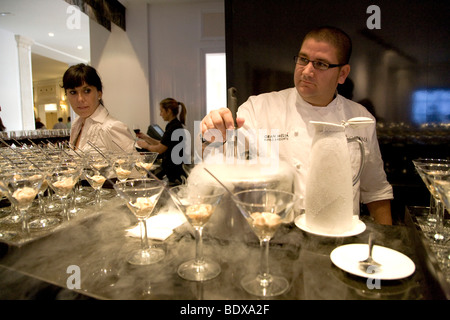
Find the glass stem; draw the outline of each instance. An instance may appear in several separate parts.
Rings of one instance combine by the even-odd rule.
[[[38,198],[39,210],[40,214],[41,214],[45,215],[46,213],[46,208],[45,204],[44,197],[43,193],[38,193]]]
[[[95,192],[95,204],[98,205],[100,204],[100,193],[101,193],[100,189],[96,189]]]
[[[432,224],[436,223],[437,210],[436,205],[437,207],[438,200],[433,197],[433,195],[430,195],[430,209],[429,214],[427,220],[429,224]]]
[[[202,234],[203,228],[201,227],[197,228],[195,228],[196,250],[195,262],[198,264],[202,264],[204,262],[203,253],[203,241]]]
[[[437,200],[439,201],[436,201],[436,222],[435,233],[434,237],[436,241],[444,240],[443,229],[444,231],[444,223],[443,225],[444,220],[444,216],[445,210],[443,205],[441,201]]]
[[[270,240],[264,239],[260,241],[260,267],[259,276],[258,276],[261,286],[265,287],[269,286],[271,281],[271,277],[269,271],[269,244]]]
[[[30,233],[30,231],[28,221],[28,215],[26,210],[20,210],[20,212],[22,220],[22,231],[27,235],[31,234]]]
[[[143,251],[149,249],[149,245],[148,241],[147,230],[146,220],[139,220],[141,236],[141,248]]]
[[[63,197],[61,200],[63,208],[63,216],[66,220],[70,220],[70,213],[68,209],[68,201],[67,197]]]

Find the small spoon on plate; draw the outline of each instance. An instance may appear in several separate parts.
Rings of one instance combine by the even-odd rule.
[[[359,262],[359,266],[361,270],[367,273],[372,274],[370,273],[375,273],[381,270],[381,264],[375,261],[372,257],[373,246],[374,244],[373,238],[373,234],[371,232],[369,235],[369,240],[368,244],[369,252],[368,258]]]

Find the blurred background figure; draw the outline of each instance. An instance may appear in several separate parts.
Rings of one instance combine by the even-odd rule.
[[[63,119],[64,118],[60,117],[59,116],[58,121],[53,127],[53,129],[65,129],[67,128],[66,124],[63,123]]]
[[[46,125],[45,127],[44,123],[42,123],[40,118],[38,116],[35,121],[35,128],[38,129],[46,129]]]
[[[159,178],[166,176],[171,184],[180,184],[182,181],[182,176],[187,176],[182,166],[182,159],[186,156],[183,154],[172,154],[173,148],[181,143],[184,144],[187,138],[184,134],[184,128],[187,112],[184,103],[179,102],[172,98],[166,98],[160,102],[160,116],[169,123],[165,126],[165,131],[161,140],[156,140],[141,132],[136,134],[138,138],[143,139],[137,141],[137,145],[142,148],[152,152],[158,152],[162,157],[162,170],[159,174]],[[175,131],[180,134],[179,138],[175,141],[172,140]],[[185,148],[182,145],[182,148],[176,150],[185,150]],[[180,131],[176,130],[183,129]]]

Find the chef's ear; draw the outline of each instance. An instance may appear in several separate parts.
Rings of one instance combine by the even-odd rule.
[[[350,68],[351,69],[349,64],[346,64],[340,68],[338,82],[339,84],[343,84],[348,76],[350,72]]]

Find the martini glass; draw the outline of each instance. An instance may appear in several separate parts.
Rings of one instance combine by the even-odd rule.
[[[101,200],[100,193],[104,183],[107,180],[106,175],[102,175],[99,171],[96,170],[91,167],[87,167],[83,168],[83,174],[84,178],[88,181],[89,185],[94,189],[95,193],[94,200],[95,198],[95,205],[98,206],[101,204]]]
[[[421,165],[437,164],[450,164],[450,160],[443,159],[425,158],[419,158],[412,161],[419,175],[430,193],[430,208],[429,213],[427,219],[428,224],[435,225],[437,220],[437,210],[436,206],[439,205],[438,201],[434,195],[435,192],[423,171],[419,170]]]
[[[79,179],[81,175],[81,167],[71,164],[60,164],[55,167],[48,177],[49,184],[51,188],[54,192],[56,196],[60,198],[63,208],[63,216],[66,220],[70,220],[70,213],[68,209],[69,204],[68,201],[69,196],[73,190]]]
[[[121,182],[125,182],[129,177],[134,167],[135,162],[135,158],[133,156],[126,154],[118,154],[113,156],[113,166],[112,164],[113,169],[117,176],[118,181]]]
[[[146,178],[148,172],[157,158],[158,154],[157,152],[139,152],[139,153],[135,158],[135,167],[138,172],[141,176],[142,178]]]
[[[84,155],[85,161],[85,166],[89,167],[95,170],[96,174],[97,175],[105,177],[106,179],[111,178],[112,164],[112,158],[108,156],[103,155],[96,151],[92,151]],[[100,200],[100,204],[102,202],[101,195],[109,193],[100,188],[99,195]]]
[[[439,175],[435,175],[432,179],[438,194],[444,205],[446,209],[450,212],[450,171],[446,171],[446,172]]]
[[[424,163],[426,164],[421,164],[415,167],[422,177],[428,189],[432,195],[435,201],[436,213],[436,224],[435,231],[432,237],[436,242],[441,242],[447,240],[444,234],[444,217],[445,209],[443,205],[442,200],[438,191],[435,183],[440,177],[448,174],[450,169],[450,164],[432,163]]]
[[[10,204],[9,206],[5,206],[4,208],[1,208],[0,214],[0,218],[2,218],[2,221],[12,223],[16,223],[20,221],[20,215],[14,203],[9,200],[7,192],[3,192],[1,188],[0,191],[0,199],[6,198]],[[6,169],[6,167],[2,167],[4,168],[1,168],[0,177],[0,184],[2,184],[6,187],[5,183],[2,181],[9,179],[12,175],[13,177],[15,171],[11,168],[10,167]]]
[[[44,175],[44,179],[39,190],[38,195],[38,217],[32,220],[29,224],[31,229],[38,229],[52,227],[60,223],[60,218],[53,216],[48,216],[47,211],[46,200],[44,194],[48,189],[48,176],[51,172],[53,170],[54,164],[46,161],[42,161],[40,162],[36,162],[36,167],[37,165],[39,171]]]
[[[95,191],[95,202],[97,205],[101,205],[101,191],[105,181],[108,179],[112,166],[110,161],[102,156],[96,152],[86,155],[86,164],[83,171],[85,177],[88,182]]]
[[[31,206],[39,191],[44,179],[44,175],[41,172],[34,170],[28,171],[21,171],[4,178],[0,183],[0,191],[7,196],[9,200],[13,203],[20,212],[22,224],[22,232],[26,235],[30,234],[28,210]]]
[[[190,185],[180,185],[170,189],[170,194],[173,200],[179,209],[186,217],[195,230],[196,234],[196,254],[195,259],[182,263],[178,269],[178,274],[184,279],[194,281],[205,281],[214,278],[220,274],[221,268],[219,264],[213,261],[208,259],[203,256],[203,243],[202,232],[205,225],[209,220],[220,201],[225,191],[222,187],[213,185],[200,185],[196,186]]]
[[[138,250],[131,253],[127,260],[130,264],[137,265],[148,265],[158,262],[164,258],[165,254],[163,250],[158,248],[150,248],[147,235],[147,225],[146,220],[154,213],[154,209],[165,187],[165,182],[160,181],[153,179],[132,179],[123,182],[119,182],[114,185],[114,188],[120,197],[126,201],[128,207],[138,220],[141,227],[141,248]]]
[[[255,234],[258,238],[260,242],[260,268],[258,276],[251,274],[244,276],[241,282],[242,287],[249,293],[258,296],[268,297],[282,294],[289,289],[289,283],[287,279],[281,276],[271,275],[269,269],[269,243],[285,218],[289,214],[298,198],[292,193],[278,190],[264,189],[252,189],[235,193],[232,198],[235,203]]]

